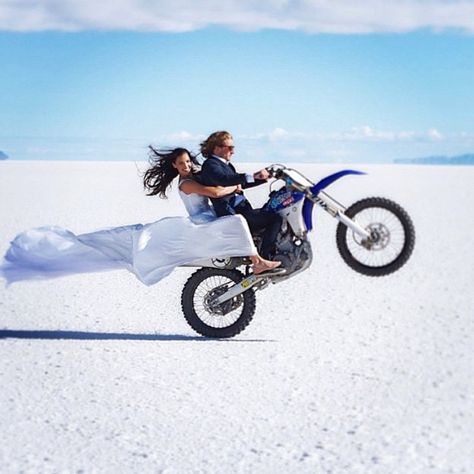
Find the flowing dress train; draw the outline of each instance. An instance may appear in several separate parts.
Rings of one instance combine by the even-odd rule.
[[[0,267],[0,276],[6,279],[8,284],[22,280],[45,279],[80,273],[125,269],[131,272],[144,284],[152,285],[171,273],[175,267],[203,259],[211,258],[256,255],[256,250],[247,223],[241,216],[229,216],[216,218],[206,198],[194,194],[186,195],[180,191],[180,195],[191,217],[168,217],[146,225],[138,224],[99,230],[95,232],[77,235],[66,229],[56,226],[46,226],[25,231],[15,237],[6,253],[3,263]]]

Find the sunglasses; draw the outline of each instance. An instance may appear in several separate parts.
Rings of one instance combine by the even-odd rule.
[[[233,149],[234,151],[235,147],[234,145],[228,146],[230,145],[219,145],[219,147],[226,148],[232,151]]]

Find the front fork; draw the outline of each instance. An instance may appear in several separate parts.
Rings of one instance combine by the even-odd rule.
[[[371,237],[369,232],[345,214],[346,208],[329,195],[323,191],[320,191],[317,196],[312,195],[306,196],[312,201],[321,207],[333,217],[334,217],[345,225],[362,238],[362,241],[368,241]]]

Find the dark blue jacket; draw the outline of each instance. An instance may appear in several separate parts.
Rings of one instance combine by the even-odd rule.
[[[257,180],[253,183],[247,183],[246,177],[246,173],[237,173],[234,167],[230,162],[227,164],[215,157],[209,157],[204,162],[201,172],[201,181],[203,185],[210,186],[227,186],[240,185],[244,188],[250,188],[266,182],[265,180]],[[247,209],[252,209],[250,204],[243,194],[232,193],[232,194],[219,198],[212,198],[211,200],[218,216],[232,215],[237,213],[237,209],[240,211]]]

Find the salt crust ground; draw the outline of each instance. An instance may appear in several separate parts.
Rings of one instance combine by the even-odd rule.
[[[80,275],[57,280],[23,283],[0,289],[0,469],[2,473],[37,472],[290,473],[474,473],[473,274],[473,238],[474,168],[462,167],[365,166],[355,167],[371,172],[367,177],[348,177],[332,186],[330,192],[346,205],[366,196],[381,195],[396,199],[411,213],[417,229],[417,247],[409,265],[393,276],[375,280],[354,273],[339,258],[335,244],[335,222],[321,211],[316,213],[316,230],[312,236],[315,254],[313,266],[304,274],[258,294],[257,316],[244,333],[230,341],[211,341],[196,336],[182,318],[179,303],[181,287],[192,270],[182,268],[155,286],[146,288],[126,272]],[[135,163],[4,162],[0,164],[0,251],[3,255],[11,239],[21,230],[47,224],[61,225],[79,233],[110,226],[150,221],[185,212],[174,192],[169,202],[143,196]],[[335,165],[304,165],[300,168],[315,180],[342,167]],[[258,189],[248,193],[255,205],[263,201],[266,190]],[[257,166],[241,164],[243,171]]]

